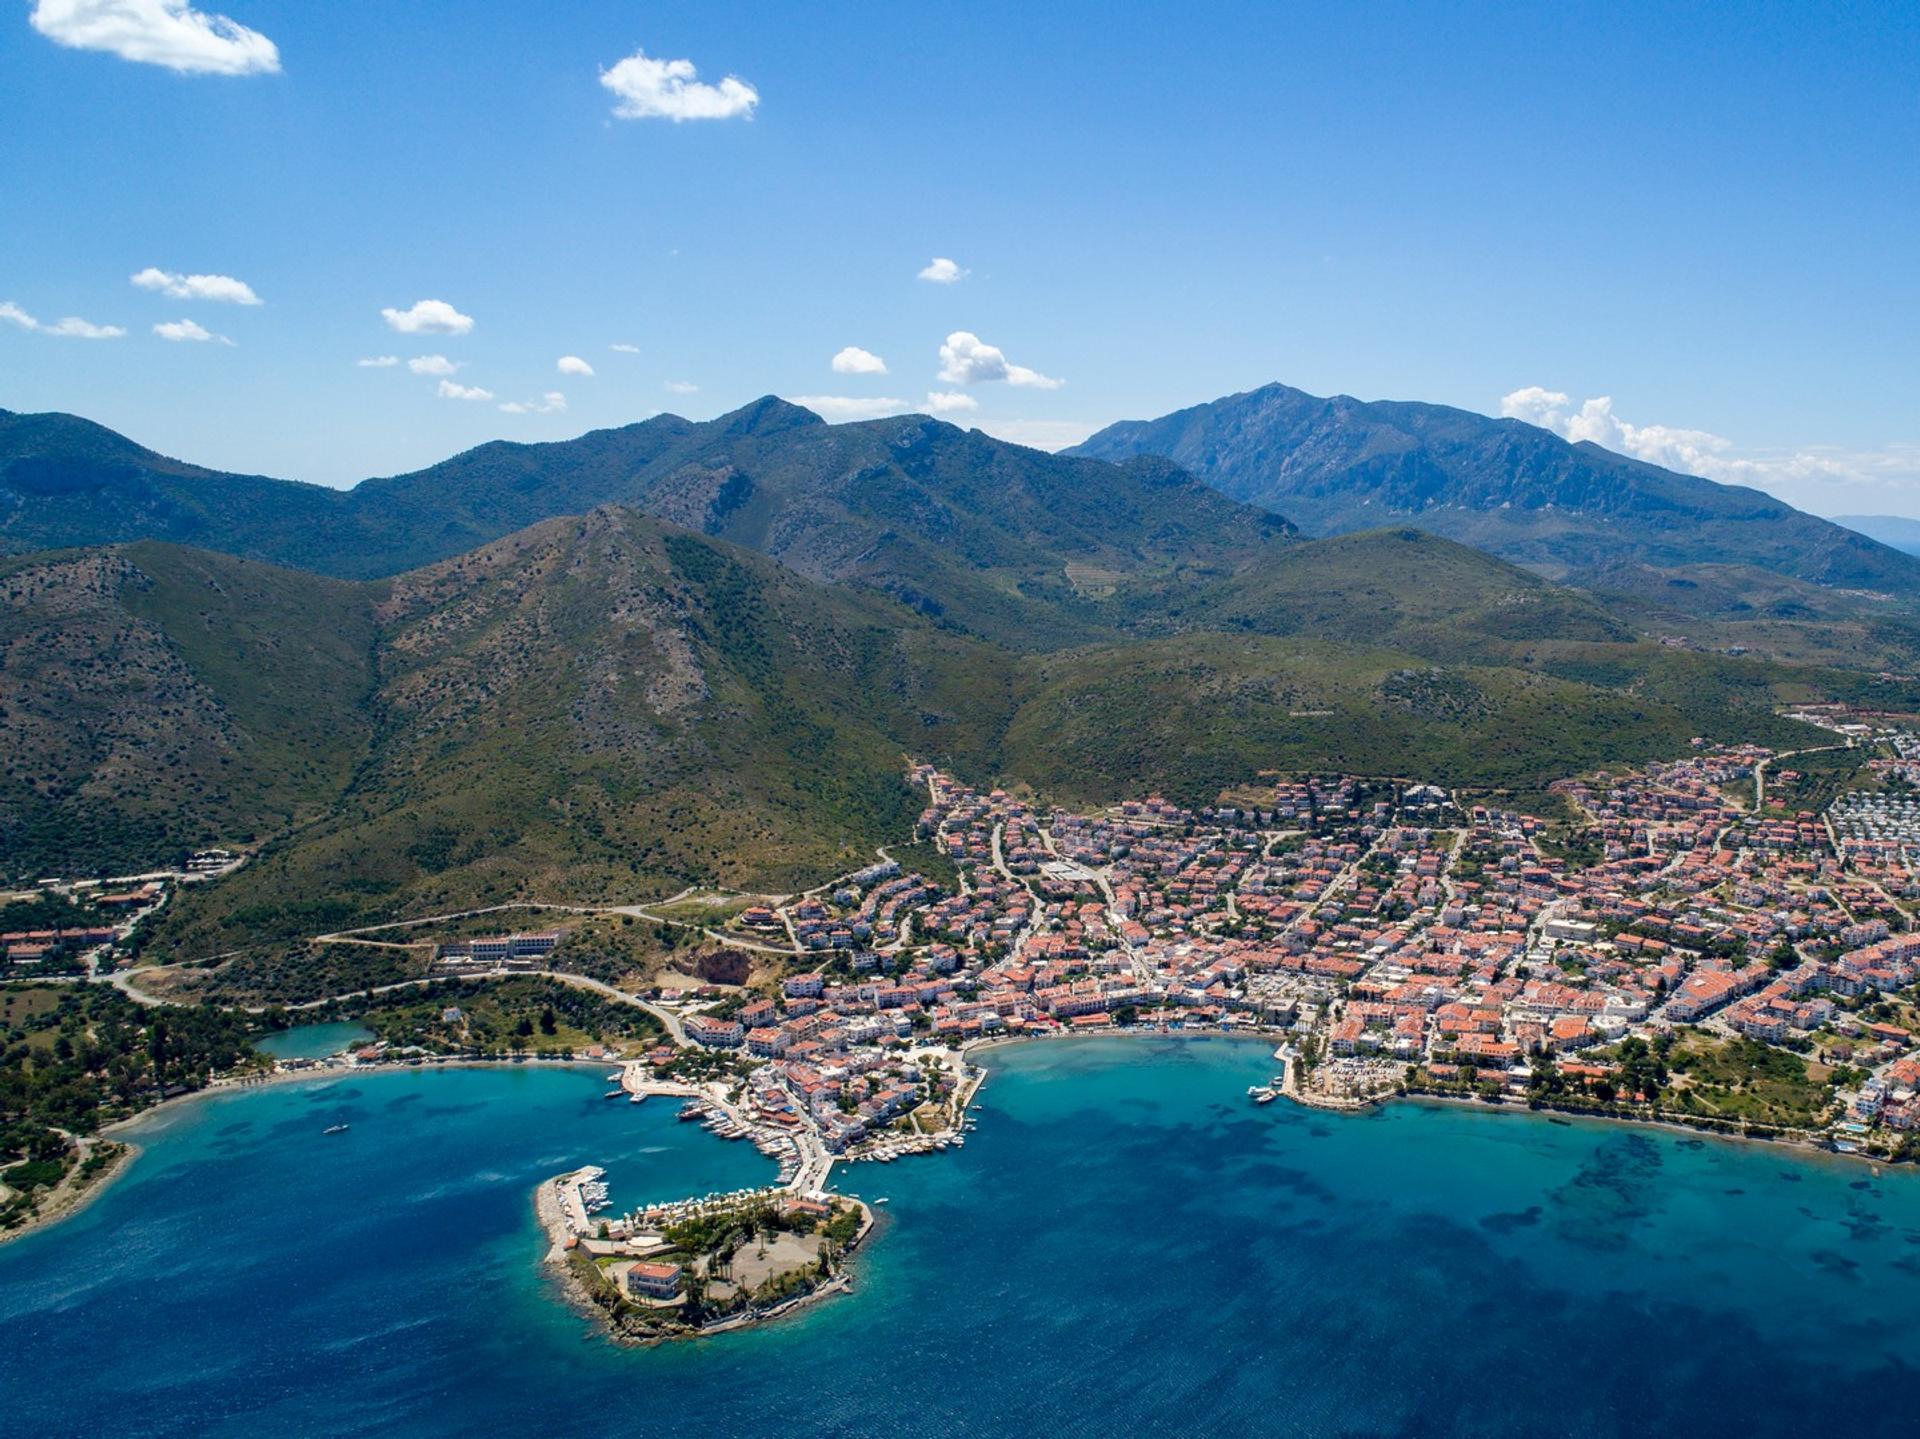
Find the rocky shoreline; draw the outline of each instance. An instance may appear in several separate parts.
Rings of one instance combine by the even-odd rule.
[[[824,1202],[859,1213],[857,1230],[831,1257],[831,1272],[819,1282],[763,1308],[751,1304],[696,1323],[687,1323],[672,1306],[639,1302],[620,1292],[617,1282],[601,1271],[569,1218],[562,1197],[564,1187],[597,1170],[575,1170],[546,1180],[534,1188],[533,1207],[547,1244],[540,1262],[559,1288],[569,1308],[595,1323],[612,1343],[644,1347],[675,1340],[702,1338],[738,1331],[789,1317],[817,1302],[853,1290],[852,1258],[874,1229],[877,1219],[871,1206],[847,1196],[829,1195]]]

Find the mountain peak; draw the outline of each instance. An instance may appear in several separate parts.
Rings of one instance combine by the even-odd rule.
[[[724,434],[732,436],[747,435],[769,436],[804,427],[825,425],[825,421],[812,411],[773,395],[765,395],[730,413],[720,416],[714,423]]]

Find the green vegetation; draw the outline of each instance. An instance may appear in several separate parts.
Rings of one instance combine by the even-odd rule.
[[[258,1061],[249,1041],[251,1023],[245,1016],[208,1007],[144,1009],[104,985],[0,989],[0,1017],[5,1020],[4,1049],[0,1051],[0,1179],[13,1193],[0,1204],[0,1227],[15,1227],[32,1216],[45,1192],[65,1178],[82,1154],[78,1139],[171,1095],[204,1087],[209,1078]],[[89,1159],[97,1172],[112,1156],[98,1150]]]
[[[122,550],[58,554],[0,568],[0,723],[8,737],[0,767],[0,875],[101,874],[179,863],[190,850],[216,843],[241,844],[317,813],[339,795],[373,727],[363,705],[373,681],[373,594],[362,587],[167,545],[137,544]]]
[[[1680,1111],[1777,1127],[1812,1128],[1823,1122],[1829,1111],[1833,1093],[1830,1079],[1818,1078],[1807,1060],[1787,1050],[1745,1038],[1722,1040],[1696,1031],[1674,1046],[1668,1064],[1684,1083],[1676,1083],[1671,1101]]]
[[[1036,660],[1040,687],[1007,728],[1003,764],[1051,796],[1098,802],[1159,787],[1185,800],[1209,798],[1256,771],[1331,768],[1350,772],[1431,777],[1481,793],[1527,793],[1583,769],[1684,752],[1690,736],[1705,733],[1732,739],[1778,726],[1768,712],[1724,706],[1712,714],[1626,692],[1503,668],[1427,665],[1410,655],[1343,649],[1313,640],[1194,635]]]
[[[176,1001],[255,1006],[302,1004],[426,976],[429,968],[428,950],[343,944],[292,947],[254,946],[212,966],[178,966],[142,974],[139,981],[144,989]]]
[[[695,882],[783,892],[866,861],[876,841],[910,834],[919,801],[902,776],[908,743],[979,763],[1012,677],[1009,657],[945,634],[882,600],[815,587],[772,562],[623,513],[554,523],[393,585],[382,669],[383,734],[347,801],[222,884],[186,895],[155,935],[159,953],[190,957],[231,947],[236,937],[288,941],[328,929],[517,898],[628,901]]]
[[[85,928],[106,924],[97,910],[76,903],[63,895],[50,892],[40,892],[27,899],[13,901],[0,906],[0,933],[54,929]]]
[[[1766,795],[1768,813],[1790,815],[1799,812],[1821,813],[1847,790],[1878,790],[1883,783],[1867,769],[1872,759],[1886,756],[1883,748],[1876,745],[1805,752],[1792,755],[1768,767]]]
[[[383,996],[373,1003],[355,1002],[339,1007],[341,1013],[358,1019],[396,1048],[417,1047],[433,1053],[498,1057],[523,1055],[568,1057],[590,1046],[642,1048],[665,1038],[661,1024],[644,1010],[551,978],[517,977],[491,981],[439,980],[416,995]]]

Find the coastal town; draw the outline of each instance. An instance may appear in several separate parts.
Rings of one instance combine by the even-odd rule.
[[[1249,1099],[1353,1109],[1406,1093],[1679,1124],[1736,1137],[1792,1140],[1877,1159],[1913,1159],[1920,1125],[1920,1056],[1915,1053],[1920,887],[1920,754],[1903,731],[1871,748],[1859,771],[1876,788],[1843,790],[1823,811],[1762,811],[1754,796],[1803,781],[1788,755],[1703,744],[1672,762],[1556,784],[1572,825],[1460,800],[1436,785],[1354,776],[1292,777],[1197,811],[1150,798],[1083,815],[969,787],[930,765],[912,771],[928,795],[918,834],[952,865],[949,885],[885,858],[814,893],[737,906],[728,924],[784,958],[762,986],[669,999],[683,1044],[725,1061],[718,1077],[696,1086],[666,1078],[680,1051],[664,1044],[617,1075],[629,1096],[676,1095],[717,1134],[750,1139],[781,1161],[781,1204],[834,1205],[827,1178],[836,1162],[880,1162],[965,1144],[980,1047],[1012,1039],[1128,1032],[1215,1032],[1272,1038],[1278,1074]],[[657,1209],[602,1222],[580,1175],[554,1180],[553,1237],[658,1287],[669,1281],[644,1265],[671,1256],[674,1294],[708,1296],[662,1228],[676,1215]],[[775,1202],[771,1192],[693,1201],[705,1213]],[[1863,737],[1841,732],[1832,752],[1848,753]]]
[[[1826,712],[1832,744],[1796,755],[1701,742],[1666,763],[1568,778],[1552,786],[1553,820],[1471,799],[1414,779],[1329,774],[1272,776],[1194,808],[1152,796],[1080,813],[1002,789],[980,790],[929,764],[909,771],[925,798],[907,867],[890,854],[805,894],[698,896],[690,928],[752,961],[740,982],[616,987],[568,971],[583,910],[516,932],[468,932],[435,942],[426,985],[499,983],[528,975],[595,989],[646,1015],[653,1037],[566,1053],[611,1062],[608,1100],[666,1105],[720,1137],[753,1143],[779,1166],[771,1186],[616,1212],[598,1169],[575,1170],[542,1184],[537,1202],[556,1272],[623,1337],[644,1340],[746,1325],[850,1286],[847,1258],[874,1225],[874,1210],[831,1186],[833,1169],[964,1147],[986,1047],[1018,1039],[1147,1032],[1256,1035],[1272,1045],[1274,1076],[1247,1099],[1353,1110],[1405,1095],[1683,1125],[1726,1136],[1795,1141],[1879,1161],[1913,1159],[1920,1144],[1920,800],[1920,739]],[[121,925],[78,936],[8,935],[13,975],[69,955],[73,981],[115,976],[109,952]],[[421,1063],[435,1054],[381,1039],[325,1064]],[[157,878],[139,889],[93,893],[89,913],[126,905],[137,916],[165,899]],[[447,1003],[438,1017],[451,1027],[471,1018]],[[1823,786],[1821,763],[1845,781]]]
[[[752,1123],[805,1133],[828,1154],[858,1160],[959,1137],[974,1045],[1010,1038],[1133,1029],[1256,1032],[1278,1036],[1279,1091],[1308,1104],[1359,1104],[1411,1089],[1660,1113],[1733,1133],[1814,1137],[1840,1149],[1892,1150],[1920,1125],[1911,992],[1920,974],[1920,934],[1912,931],[1920,825],[1905,789],[1920,778],[1920,762],[1902,756],[1866,761],[1886,789],[1841,794],[1825,813],[1757,814],[1739,787],[1791,784],[1799,774],[1763,749],[1698,745],[1693,755],[1638,771],[1586,776],[1553,787],[1578,820],[1571,827],[1455,798],[1434,785],[1346,776],[1284,779],[1240,801],[1193,810],[1151,798],[1092,815],[1040,809],[1003,791],[979,792],[928,766],[913,772],[929,798],[919,829],[953,865],[952,887],[883,860],[817,893],[738,910],[736,929],[791,948],[783,973],[758,990],[681,1001],[687,1043],[736,1058]],[[1796,1124],[1679,1072],[1689,1052],[1743,1045],[1777,1049],[1819,1070],[1830,1092]]]

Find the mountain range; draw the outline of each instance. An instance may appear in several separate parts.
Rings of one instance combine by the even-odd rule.
[[[1322,535],[1392,524],[1410,525],[1481,548],[1575,584],[1596,568],[1628,561],[1658,567],[1712,564],[1750,567],[1821,586],[1880,591],[1909,602],[1920,590],[1920,560],[1838,524],[1802,512],[1762,492],[1663,469],[1587,442],[1571,443],[1537,426],[1432,404],[1317,397],[1284,385],[1272,384],[1150,420],[1119,422],[1100,431],[1069,453],[1114,461],[1154,455],[1168,459],[1229,496],[1284,514],[1308,533]]]
[[[416,473],[366,481],[347,491],[204,470],[156,454],[77,416],[0,414],[0,542],[15,552],[156,538],[349,579],[388,576],[459,554],[542,520],[616,503],[764,552],[812,579],[877,588],[934,617],[955,614],[981,632],[1037,644],[1095,636],[1112,613],[1200,576],[1221,575],[1288,540],[1292,527],[1272,515],[1230,502],[1172,465],[1150,458],[1112,466],[1024,449],[918,415],[835,427],[798,406],[768,397],[708,423],[668,415],[551,444],[489,443]]]
[[[1157,456],[1050,456],[920,416],[836,426],[772,398],[703,425],[670,416],[553,445],[486,445],[419,473],[339,491],[195,469],[67,415],[0,417],[0,647],[0,872],[14,876],[143,868],[208,842],[248,845],[252,863],[171,906],[152,943],[177,958],[278,943],[350,923],[528,895],[591,899],[664,893],[690,882],[782,889],[813,881],[911,830],[910,759],[933,759],[977,780],[1030,784],[1048,798],[1093,804],[1155,789],[1200,802],[1267,771],[1324,767],[1413,775],[1545,804],[1544,784],[1572,770],[1678,751],[1693,736],[1786,740],[1801,731],[1775,708],[1812,695],[1906,703],[1909,684],[1879,673],[1920,639],[1809,580],[1706,562],[1690,572],[1622,561],[1587,591],[1407,523],[1316,539]],[[1674,643],[1665,596],[1677,584],[1715,644]],[[1780,653],[1742,656],[1724,636],[1765,633]],[[1799,613],[1803,593],[1841,607]]]

